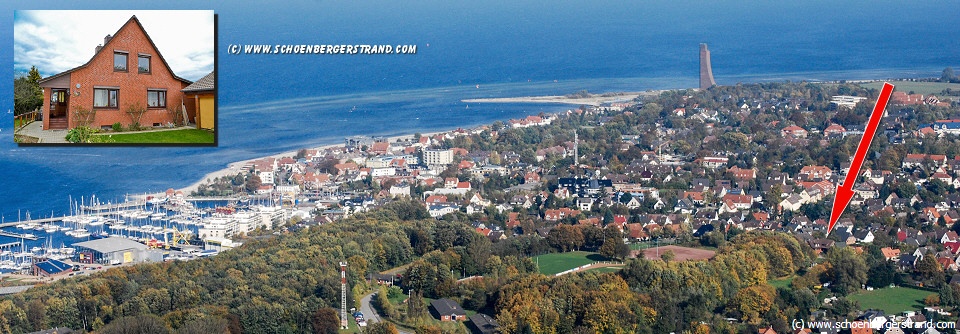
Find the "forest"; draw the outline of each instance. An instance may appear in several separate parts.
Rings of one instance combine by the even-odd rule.
[[[229,332],[282,333],[334,332],[339,319],[329,316],[332,309],[340,309],[338,261],[348,261],[348,281],[353,292],[347,302],[355,307],[358,297],[374,289],[364,275],[408,264],[403,275],[403,289],[410,292],[411,305],[396,320],[421,325],[424,332],[434,328],[421,318],[428,316],[421,298],[451,297],[469,309],[494,314],[505,332],[529,333],[656,332],[694,328],[701,321],[723,327],[715,312],[730,314],[753,324],[765,319],[780,319],[811,310],[788,307],[772,310],[769,303],[750,304],[758,299],[798,298],[771,293],[767,280],[797,272],[810,264],[810,250],[786,234],[747,233],[736,236],[712,260],[686,263],[629,259],[622,273],[589,273],[550,278],[537,273],[536,265],[524,256],[508,255],[510,247],[495,246],[464,223],[430,219],[418,202],[400,201],[364,214],[308,230],[255,241],[212,258],[118,267],[87,277],[57,281],[0,300],[0,333],[18,333],[59,326],[109,333],[121,333],[136,327],[171,333]],[[455,280],[463,276],[483,275],[483,279],[460,284]]]

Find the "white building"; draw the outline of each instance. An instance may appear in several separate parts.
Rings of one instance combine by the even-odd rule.
[[[237,230],[237,220],[231,216],[227,216],[223,217],[214,217],[208,218],[203,221],[203,226],[198,229],[199,239],[216,238],[227,238],[234,235]]]
[[[444,165],[450,165],[453,161],[453,150],[447,149],[427,149],[423,151],[423,163],[429,166]]]
[[[383,168],[372,168],[371,171],[371,176],[374,177],[392,176],[396,175],[396,168],[392,167],[385,167]]]
[[[409,197],[411,194],[411,189],[409,184],[404,182],[400,184],[391,186],[389,192],[391,196],[405,196]]]
[[[275,224],[283,223],[286,218],[285,211],[279,206],[259,206],[255,208],[261,217],[260,225],[267,229],[271,229]]]
[[[853,96],[840,95],[832,97],[830,102],[840,107],[844,107],[852,109],[856,106],[856,104],[862,101],[866,100],[866,97],[859,97]]]
[[[257,213],[249,211],[242,211],[244,212],[239,212],[233,215],[236,220],[237,224],[236,233],[248,233],[263,225],[262,222],[262,217]]]

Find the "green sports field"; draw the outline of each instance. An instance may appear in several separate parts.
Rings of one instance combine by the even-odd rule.
[[[533,261],[539,264],[540,273],[547,275],[551,275],[584,265],[599,261],[607,261],[608,259],[594,252],[575,251],[564,253],[552,253],[534,257]]]
[[[848,296],[848,299],[859,302],[862,309],[877,309],[882,310],[888,314],[898,314],[910,310],[921,310],[924,306],[923,299],[932,294],[936,293],[922,290],[904,287],[887,288],[877,289],[871,291],[862,291]]]
[[[898,91],[908,93],[912,91],[918,94],[928,94],[940,95],[943,90],[949,88],[954,92],[953,95],[957,95],[960,94],[960,84],[954,83],[928,82],[896,81],[889,82],[895,86],[895,91]],[[862,84],[863,87],[869,88],[880,89],[883,83],[878,81],[879,82],[874,82]]]

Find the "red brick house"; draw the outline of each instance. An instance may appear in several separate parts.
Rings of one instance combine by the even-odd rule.
[[[430,306],[433,314],[439,321],[462,321],[467,319],[466,312],[455,302],[449,299],[444,298],[431,301]]]
[[[184,102],[183,90],[193,82],[175,75],[136,16],[132,16],[117,32],[104,38],[104,44],[96,47],[92,58],[80,66],[40,80],[46,103],[42,106],[44,115],[43,129],[69,129],[79,126],[77,112],[81,109],[96,112],[91,118],[89,126],[93,128],[108,127],[118,122],[127,127],[133,122],[127,108],[137,105],[146,109],[138,123],[143,126],[162,126],[173,121],[173,113],[167,111],[181,106]]]

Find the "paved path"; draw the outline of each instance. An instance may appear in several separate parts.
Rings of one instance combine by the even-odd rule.
[[[22,135],[39,138],[39,143],[43,143],[47,144],[54,143],[69,143],[65,138],[67,134],[68,130],[42,130],[42,121],[36,121],[29,124],[16,133]],[[195,126],[187,126],[168,128],[161,128],[132,132],[122,132],[116,134],[133,133],[138,133],[155,132],[188,129],[195,129]]]
[[[39,143],[68,143],[65,139],[68,130],[42,130],[42,121],[36,121],[29,124],[16,133],[19,134],[39,138]]]
[[[364,316],[368,323],[371,324],[381,321],[381,318],[371,304],[372,297],[376,295],[376,293],[372,293],[362,297],[360,305],[360,311]]]
[[[365,319],[368,323],[368,325],[372,325],[374,323],[382,321],[381,317],[371,305],[372,298],[377,294],[374,292],[365,296],[361,298],[360,308],[360,312],[363,313]],[[401,334],[414,334],[413,332],[409,332],[398,328],[398,332]]]

